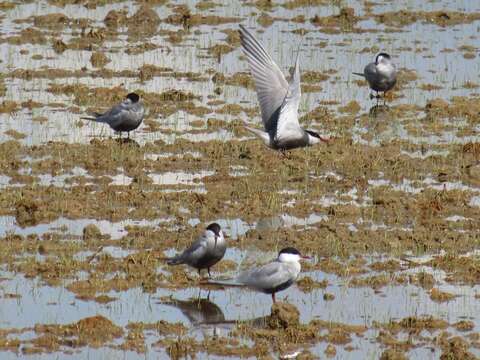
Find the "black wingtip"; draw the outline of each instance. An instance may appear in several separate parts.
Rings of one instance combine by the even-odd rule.
[[[239,24],[239,28],[238,32],[240,36],[241,42],[243,43],[245,38],[248,34],[248,30],[241,24]]]

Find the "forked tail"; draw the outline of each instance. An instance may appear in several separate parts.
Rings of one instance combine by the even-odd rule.
[[[261,139],[268,147],[270,143],[270,137],[268,133],[259,129],[254,128],[250,127],[244,120],[244,126],[247,130],[251,132]]]

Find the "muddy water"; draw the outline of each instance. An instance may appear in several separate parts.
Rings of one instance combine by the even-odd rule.
[[[478,27],[480,23],[480,5],[471,1],[410,2],[406,5],[383,1],[373,3],[310,1],[255,1],[224,6],[219,2],[50,1],[1,3],[0,86],[0,234],[3,252],[0,256],[0,350],[2,359],[25,357],[52,359],[69,355],[74,358],[218,358],[231,357],[367,359],[471,359],[480,357],[480,243],[479,239],[480,185]],[[307,127],[334,139],[327,145],[293,151],[285,157],[267,149],[242,128],[243,120],[260,127],[258,105],[236,32],[241,22],[254,31],[286,74],[299,50],[302,79],[301,122]],[[214,277],[231,278],[241,269],[273,259],[277,250],[290,244],[315,257],[304,265],[298,284],[277,295],[283,304],[273,308],[269,297],[239,288],[221,288],[201,283],[197,273],[186,268],[168,268],[163,259],[188,245],[208,222],[218,221],[230,239],[226,258],[214,268]],[[110,128],[80,120],[81,116],[108,108],[132,90],[140,93],[148,110],[144,124],[132,134],[132,142],[119,142]],[[383,103],[370,99],[367,85],[351,73],[360,71],[381,49],[391,54],[400,72],[398,84]]]

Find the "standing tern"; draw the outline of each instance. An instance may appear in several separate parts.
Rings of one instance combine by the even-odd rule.
[[[386,53],[382,52],[377,55],[374,62],[369,63],[364,69],[364,72],[362,73],[353,72],[353,74],[358,75],[363,77],[368,81],[369,87],[377,93],[376,97],[378,100],[378,92],[383,92],[384,96],[387,91],[393,88],[396,82],[397,76],[396,66],[392,63],[390,55]]]
[[[114,131],[122,133],[126,131],[129,138],[129,132],[139,127],[144,117],[144,107],[138,94],[130,92],[122,102],[112,107],[111,109],[104,113],[95,113],[95,117],[82,117],[81,119],[91,120],[96,122],[107,123]]]
[[[298,116],[298,110],[301,94],[299,64],[299,53],[297,55],[293,77],[289,85],[281,71],[262,45],[244,26],[240,25],[240,37],[243,50],[247,57],[251,73],[254,79],[258,98],[260,104],[262,119],[265,131],[246,126],[246,128],[260,138],[269,147],[276,150],[286,150],[313,145],[321,141],[328,142],[328,140],[322,137],[317,133],[300,127]]]
[[[210,272],[210,268],[222,259],[226,251],[226,242],[220,226],[216,223],[211,223],[206,229],[200,237],[188,248],[178,255],[167,260],[168,265],[173,265],[186,264],[197,269],[200,275],[201,269],[208,269],[208,275],[211,276]]]
[[[275,294],[280,291],[284,290],[291,286],[296,280],[301,270],[300,259],[311,259],[307,256],[302,256],[298,250],[292,247],[287,247],[280,251],[276,260],[266,264],[258,268],[251,269],[241,273],[233,282],[223,281],[212,281],[209,283],[230,286],[245,286],[257,291],[272,295],[272,302],[276,302]]]

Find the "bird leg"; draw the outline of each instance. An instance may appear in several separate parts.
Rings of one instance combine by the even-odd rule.
[[[283,149],[281,149],[280,152],[284,158],[289,159],[290,159],[289,153],[287,153],[287,150]]]
[[[383,100],[385,106],[386,104],[386,99],[387,101],[386,96],[386,91],[384,91],[383,96]]]
[[[275,293],[272,293],[272,299],[273,303],[276,303]]]
[[[121,145],[123,142],[122,136],[122,132],[118,132],[118,136],[115,140],[117,144]]]
[[[207,269],[209,277],[210,278],[211,278],[210,267],[207,268]]]
[[[200,284],[204,283],[204,282],[206,278],[202,276],[201,269],[198,269],[199,279],[199,283],[202,283]]]
[[[377,91],[374,92],[377,94],[373,95],[374,94],[370,93],[370,97],[371,101],[373,99],[377,99],[378,102],[378,99],[382,98],[379,94],[379,92]]]

